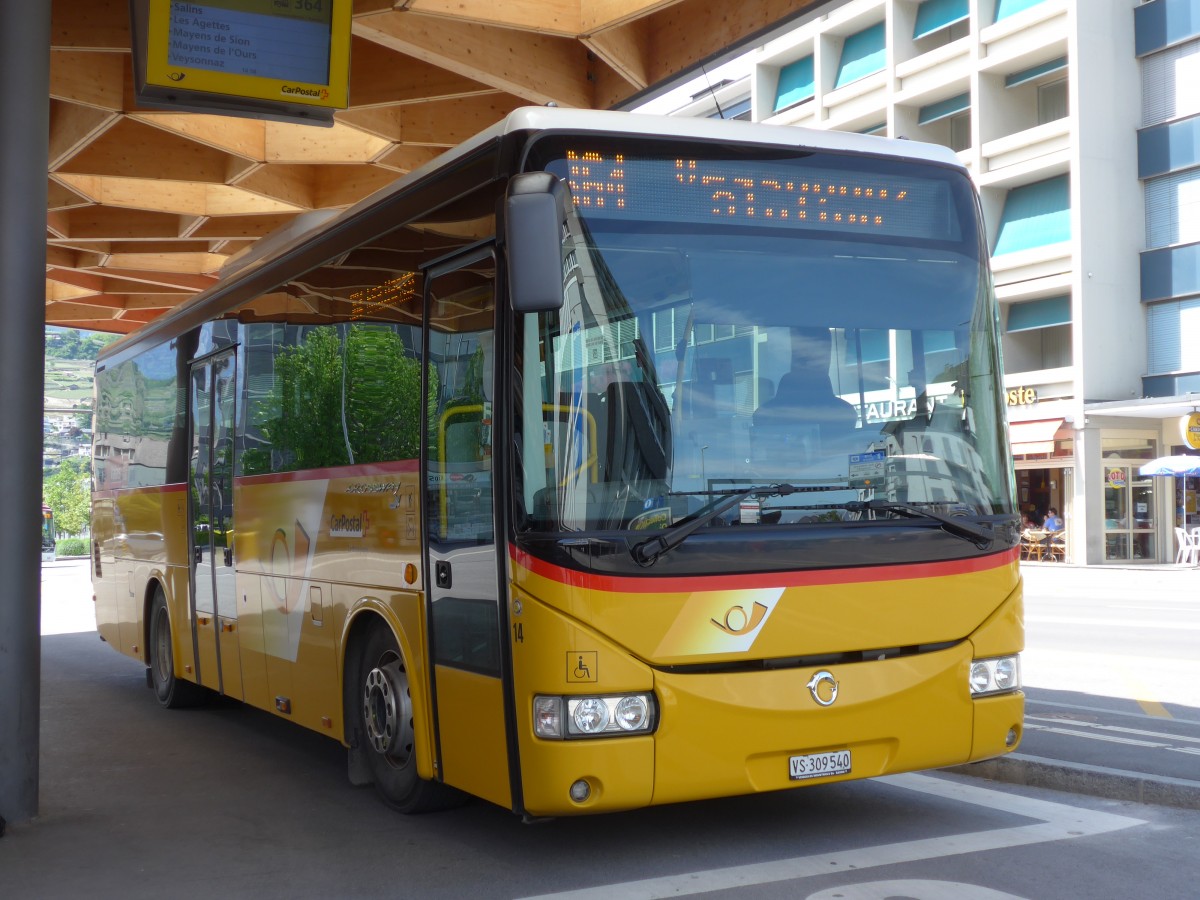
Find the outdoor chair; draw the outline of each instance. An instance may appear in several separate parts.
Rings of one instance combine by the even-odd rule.
[[[1197,565],[1200,561],[1200,529],[1189,530],[1178,526],[1174,529],[1178,546],[1175,562],[1180,565]]]

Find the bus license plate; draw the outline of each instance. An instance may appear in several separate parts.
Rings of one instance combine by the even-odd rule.
[[[829,752],[794,756],[790,757],[790,780],[801,780],[813,778],[848,774],[851,770],[851,750],[840,750]]]

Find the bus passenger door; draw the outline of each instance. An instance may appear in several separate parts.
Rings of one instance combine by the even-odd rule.
[[[241,672],[238,645],[236,592],[233,553],[233,452],[235,388],[235,356],[229,351],[192,366],[190,401],[192,436],[189,471],[192,603],[190,607],[194,648],[200,684],[242,700]]]
[[[497,551],[492,451],[492,412],[494,375],[495,261],[490,247],[478,248],[427,272],[425,310],[428,393],[425,455],[427,546],[426,576],[439,775],[447,783],[506,807],[512,804],[503,655],[505,629]]]

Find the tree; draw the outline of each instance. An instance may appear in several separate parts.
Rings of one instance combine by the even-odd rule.
[[[307,331],[301,344],[283,348],[275,358],[273,392],[251,413],[265,439],[265,446],[246,448],[241,459],[244,474],[340,466],[416,458],[419,454],[421,429],[425,418],[435,413],[438,391],[436,371],[431,369],[425,407],[420,403],[421,363],[406,352],[401,336],[388,326],[355,325],[345,328],[322,326]]]
[[[81,535],[87,528],[90,517],[90,460],[80,456],[66,457],[52,475],[43,482],[43,500],[53,511],[57,532],[66,535]]]

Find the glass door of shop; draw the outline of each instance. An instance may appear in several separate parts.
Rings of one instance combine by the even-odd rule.
[[[1105,560],[1109,562],[1127,561],[1157,562],[1155,478],[1138,474],[1139,463],[1105,463],[1104,467],[1105,483]]]

